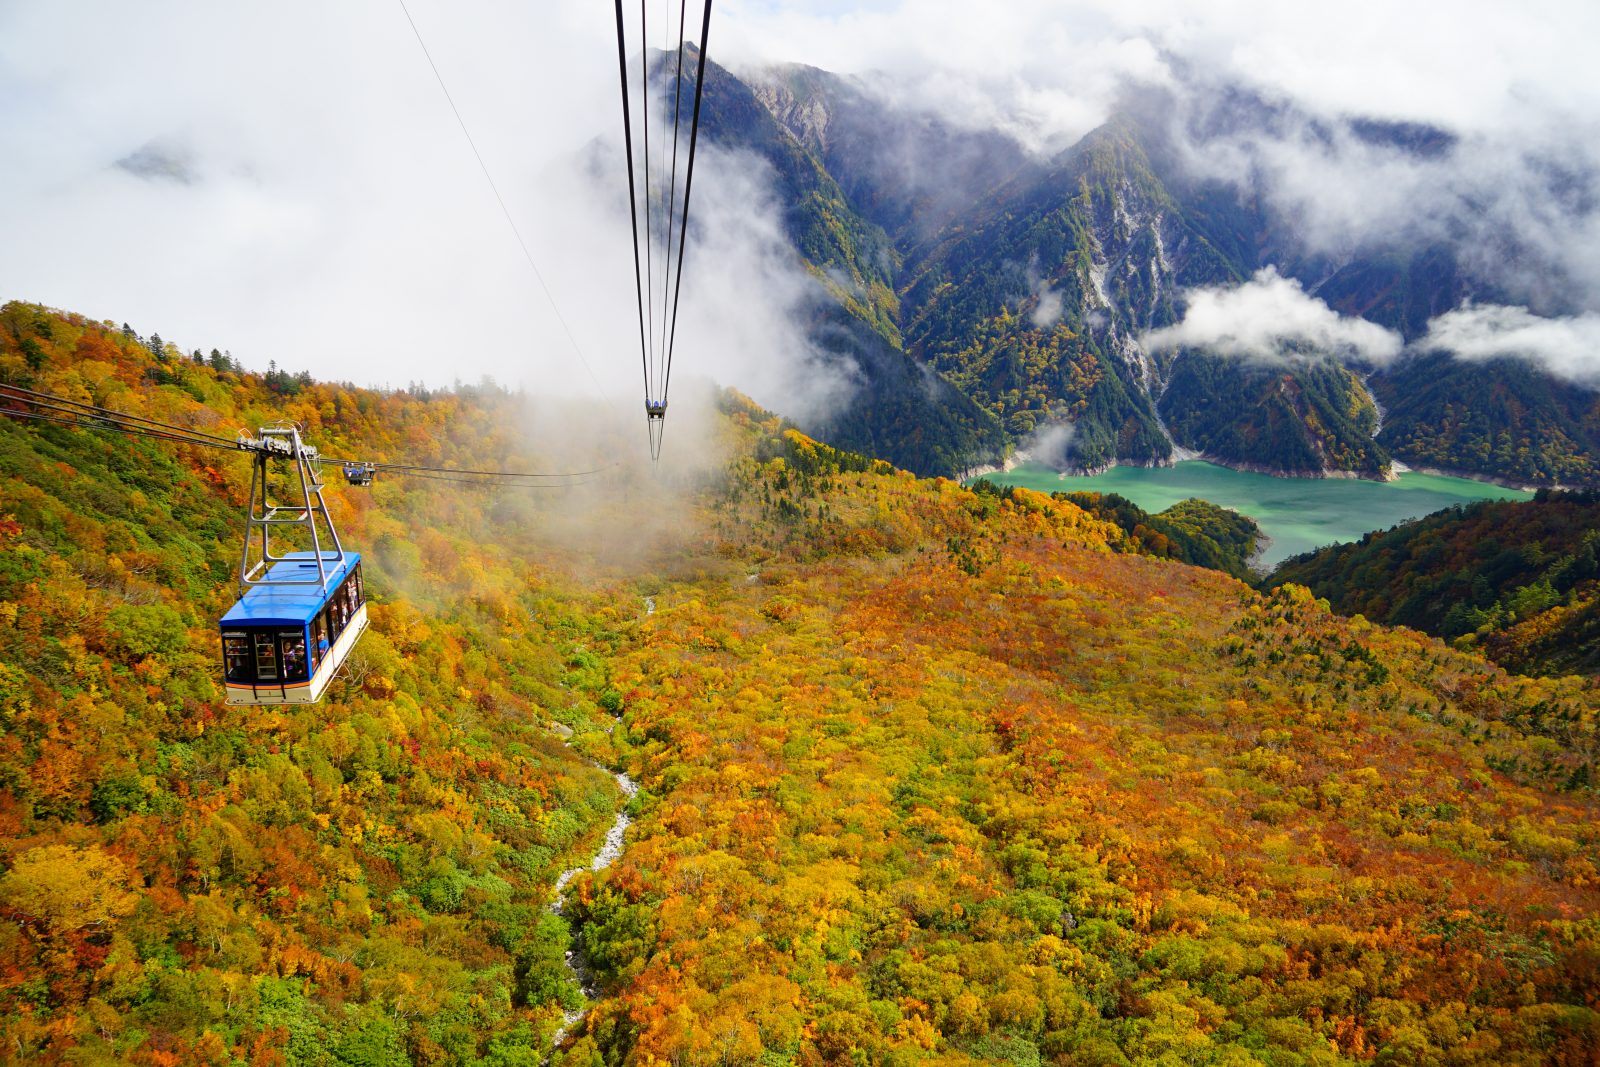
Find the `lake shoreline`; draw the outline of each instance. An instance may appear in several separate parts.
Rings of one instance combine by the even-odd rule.
[[[1556,483],[1548,485],[1532,484],[1482,472],[1432,466],[1414,466],[1396,458],[1391,459],[1391,470],[1387,476],[1345,470],[1289,471],[1258,464],[1225,461],[1201,453],[1184,450],[1184,455],[1166,461],[1138,462],[1115,460],[1100,465],[1056,472],[1062,479],[1100,476],[1116,468],[1149,469],[1169,469],[1186,462],[1202,462],[1226,469],[1283,479],[1330,480],[1354,480],[1383,483],[1397,481],[1401,473],[1415,473],[1435,477],[1465,480],[1530,494],[1545,489],[1560,491],[1587,488]],[[1000,464],[987,464],[963,472],[955,479],[963,485],[997,474],[1004,474],[1033,462],[1027,455],[1018,453],[1008,457]]]
[[[1448,507],[1482,499],[1528,499],[1532,492],[1479,480],[1426,473],[1398,467],[1393,481],[1355,478],[1297,478],[1235,469],[1205,460],[1188,460],[1162,467],[1118,465],[1098,475],[1070,475],[1040,465],[1020,464],[985,476],[999,484],[1019,485],[1039,491],[1116,493],[1155,515],[1184,499],[1199,498],[1254,519],[1267,539],[1250,561],[1253,572],[1270,571],[1286,559],[1334,543],[1354,541],[1369,532],[1386,529]]]

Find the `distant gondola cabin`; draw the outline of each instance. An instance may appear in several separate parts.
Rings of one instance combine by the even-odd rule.
[[[359,554],[345,553],[331,565],[325,562],[326,583],[318,581],[318,565],[312,553],[291,553],[271,566],[264,580],[273,583],[303,582],[307,584],[260,584],[251,586],[220,622],[227,700],[231,704],[258,704],[312,703],[318,701],[366,628],[367,614]]]

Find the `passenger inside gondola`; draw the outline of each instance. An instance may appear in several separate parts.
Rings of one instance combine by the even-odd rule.
[[[225,634],[223,640],[226,677],[228,681],[239,682],[251,682],[254,676],[250,660],[250,651],[247,637],[243,634]]]
[[[308,676],[306,672],[306,655],[304,635],[296,634],[283,638],[283,667],[285,679],[290,681],[305,680]]]

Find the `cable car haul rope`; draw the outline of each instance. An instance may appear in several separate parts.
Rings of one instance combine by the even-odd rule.
[[[615,9],[625,155],[628,177],[641,357],[645,394],[645,407],[652,458],[659,460],[675,345],[692,184],[702,104],[712,0],[704,3],[681,201],[678,195],[678,149],[682,139],[683,58],[688,44],[685,34],[687,0],[681,0],[677,30],[676,71],[672,78],[671,124],[664,101],[660,107],[663,145],[670,127],[672,147],[669,175],[652,183],[650,160],[650,130],[653,112],[649,63],[648,0],[639,2],[640,92],[643,107],[640,143],[643,166],[642,194],[636,175],[631,93],[629,87],[626,20],[622,0],[615,0]],[[665,217],[664,261],[658,334],[654,273],[657,215]],[[639,203],[644,205],[644,227],[641,233]],[[670,8],[666,28],[671,29]]]

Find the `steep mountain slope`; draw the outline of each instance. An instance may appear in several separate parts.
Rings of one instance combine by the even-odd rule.
[[[1389,470],[1389,455],[1372,439],[1378,423],[1378,411],[1359,377],[1335,358],[1295,359],[1269,366],[1199,351],[1182,351],[1173,362],[1169,380],[1157,406],[1175,440],[1229,466],[1311,475],[1340,470],[1376,478]]]
[[[1387,476],[1390,453],[1410,463],[1539,484],[1595,481],[1594,392],[1555,379],[1527,363],[1476,364],[1414,353],[1385,368],[1357,368],[1392,416],[1378,442],[1366,385],[1334,365],[1336,353],[1301,352],[1299,362],[1323,368],[1278,379],[1215,352],[1147,353],[1140,336],[1181,318],[1187,288],[1234,285],[1269,265],[1342,314],[1365,317],[1416,341],[1432,319],[1470,300],[1559,308],[1570,281],[1542,280],[1535,253],[1513,233],[1493,237],[1504,257],[1441,239],[1434,205],[1419,205],[1419,223],[1333,252],[1301,231],[1303,220],[1271,200],[1255,167],[1268,168],[1272,144],[1358,143],[1398,166],[1447,157],[1460,147],[1445,130],[1358,118],[1323,119],[1239,90],[1197,90],[1183,108],[1162,92],[1132,97],[1108,123],[1051,160],[1029,159],[1002,135],[957,129],[894,102],[892,87],[792,65],[752,72],[729,125],[759,131],[742,142],[775,158],[779,172],[801,161],[832,181],[824,211],[803,181],[790,200],[806,218],[830,218],[834,242],[817,241],[812,221],[795,220],[796,240],[810,261],[841,270],[834,299],[996,416],[1012,445],[1046,424],[1074,426],[1070,464],[1167,463],[1174,444],[1229,464],[1286,473]],[[1194,154],[1214,150],[1241,163],[1230,181],[1195,174]],[[1534,289],[1518,288],[1494,268],[1509,261]],[[908,426],[901,421],[886,434],[851,436],[884,447]],[[789,136],[771,138],[767,118]]]
[[[1600,670],[1600,496],[1590,492],[1540,492],[1532,502],[1483,502],[1449,510],[1367,537],[1357,544],[1335,546],[1285,562],[1270,578],[1271,586],[1291,582],[1306,585],[1347,615],[1359,613],[1381,622],[1404,625],[1479,648],[1509,669],[1549,674]]]
[[[334,498],[351,543],[368,550],[376,605],[363,666],[322,707],[265,713],[219,707],[212,619],[230,594],[231,517],[243,487],[242,457],[0,421],[0,1008],[8,1056],[41,1063],[537,1064],[570,989],[561,954],[575,936],[608,994],[551,1060],[556,1066],[867,1062],[1578,1063],[1599,1041],[1600,890],[1595,692],[1575,679],[1519,680],[1424,636],[1336,617],[1295,586],[1264,597],[1226,575],[1137,554],[1145,540],[1067,501],[1016,489],[1000,499],[821,445],[732,397],[717,422],[729,458],[707,485],[617,474],[591,491],[538,499],[393,479]],[[499,468],[533,461],[515,430],[521,408],[504,394],[379,394],[201,366],[83,320],[13,304],[0,316],[0,374],[196,427],[296,418],[331,451]],[[617,799],[605,776],[563,748],[552,720],[575,732],[574,745],[641,781],[624,854],[612,868],[573,879],[565,922],[543,912],[556,870],[587,849]],[[1214,514],[1171,516],[1213,530]]]
[[[846,408],[807,428],[842,446],[880,455],[913,471],[951,475],[1000,456],[1005,445],[996,419],[938,375],[910,359],[903,349],[893,280],[899,256],[882,228],[860,215],[826,168],[774,119],[748,86],[714,63],[707,62],[704,129],[710,141],[727,148],[753,152],[770,165],[776,198],[784,207],[783,227],[818,287],[819,297],[805,326],[815,348],[833,367],[845,369],[856,386]],[[693,90],[687,78],[679,87],[686,98]]]
[[[1133,340],[1139,331],[1176,322],[1175,298],[1180,287],[1238,280],[1238,270],[1189,225],[1153,172],[1130,125],[1112,123],[1057,159],[1035,180],[1032,171],[1006,188],[979,223],[928,257],[905,287],[906,336],[912,350],[1004,417],[1009,431],[1021,434],[1056,416],[1073,420],[1077,458],[1086,468],[1114,461],[1163,462],[1171,450],[1154,411],[1150,391],[1157,374]]]
[[[1600,481],[1600,393],[1553,377],[1522,361],[1507,358],[1484,362],[1458,361],[1442,353],[1417,354],[1371,380],[1373,389],[1386,411],[1380,443],[1411,465],[1482,474],[1525,485],[1589,485]]]
[[[803,65],[785,65],[750,72],[742,77],[771,114],[836,179],[849,202],[866,218],[885,231],[901,251],[914,256],[918,247],[965,214],[1030,161],[1015,140],[996,132],[959,129],[932,113],[897,107],[892,84],[879,86]]]

